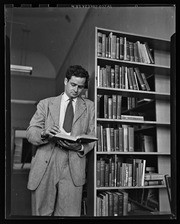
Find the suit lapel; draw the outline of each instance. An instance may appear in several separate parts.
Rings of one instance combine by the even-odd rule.
[[[78,97],[77,100],[75,110],[75,115],[73,121],[73,126],[74,124],[74,123],[78,120],[85,110],[86,109],[86,105],[84,100],[82,98]]]
[[[49,107],[50,112],[55,124],[58,125],[59,125],[60,108],[61,98],[62,98],[62,94],[58,96],[57,96]]]
[[[53,120],[56,125],[59,125],[60,108],[61,101],[62,95],[62,94],[58,96],[57,96],[49,107],[50,112]],[[86,105],[85,102],[82,98],[78,97],[77,100],[75,110],[75,115],[73,121],[73,126],[75,123],[81,116],[86,109]]]

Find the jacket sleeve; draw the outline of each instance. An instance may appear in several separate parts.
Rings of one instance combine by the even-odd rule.
[[[89,120],[88,130],[87,133],[88,135],[92,135],[95,136],[95,109],[93,101],[90,107],[88,116]],[[84,150],[82,152],[78,152],[78,154],[80,157],[84,157],[88,152],[94,148],[95,144],[95,142],[91,142],[93,143],[83,144],[83,146]]]
[[[39,102],[37,106],[37,109],[30,122],[30,124],[26,131],[26,136],[28,141],[34,145],[39,145],[48,143],[48,141],[46,140],[43,141],[41,138],[41,132],[44,130],[45,126],[45,122],[47,111],[47,103],[45,103],[45,100],[43,100]]]

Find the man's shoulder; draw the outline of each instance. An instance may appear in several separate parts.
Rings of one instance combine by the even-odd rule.
[[[83,98],[83,99],[87,105],[92,106],[94,105],[94,102],[92,100],[85,98]]]
[[[56,96],[52,97],[48,97],[41,100],[38,102],[45,104],[49,104],[53,103],[53,101],[58,97]]]

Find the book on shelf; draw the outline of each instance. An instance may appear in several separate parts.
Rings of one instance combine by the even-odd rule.
[[[104,34],[102,34],[102,57],[105,57],[106,55],[106,35]]]
[[[124,44],[123,37],[119,37],[120,39],[120,60],[123,60],[124,58]]]
[[[134,54],[134,46],[133,42],[129,41],[129,49],[130,61],[135,61]]]
[[[127,192],[124,190],[119,190],[119,192],[123,194],[123,216],[126,216],[128,213],[128,192]]]
[[[111,68],[110,75],[110,79],[111,77],[110,82],[110,86],[111,88],[115,88],[115,69],[113,68]]]
[[[119,88],[120,84],[119,86],[119,72],[120,68],[119,70],[119,65],[115,65],[114,71],[115,73],[114,80],[115,84],[115,88]]]
[[[146,41],[142,43],[138,40],[135,42],[130,41],[126,36],[123,37],[116,34],[112,32],[109,32],[109,35],[98,31],[97,34],[97,56],[102,57],[131,61],[139,62],[144,63],[150,64],[154,64],[154,57],[153,59],[152,49],[150,49],[148,44]]]
[[[106,65],[106,69],[105,67],[106,71],[106,74],[107,78],[106,79],[107,83],[107,87],[110,87],[111,85],[111,66],[110,65]]]
[[[99,32],[97,34],[97,56],[102,56],[102,34],[103,33]]]
[[[145,75],[145,73],[141,73],[142,78],[145,85],[146,86],[146,90],[149,91],[150,91],[150,87],[147,81],[147,79]]]
[[[111,39],[111,58],[114,59],[116,58],[116,45],[117,41],[116,40],[117,38],[115,34],[111,33],[111,37],[110,35]]]
[[[150,172],[152,173],[145,173],[145,175],[144,179],[148,181],[149,180],[164,180],[165,176],[164,178],[164,174],[156,173]]]
[[[144,42],[148,55],[151,63],[152,64],[156,63],[154,61],[154,59],[152,53],[152,49],[151,51],[147,42]]]
[[[145,91],[146,90],[146,86],[144,82],[140,71],[138,67],[135,67],[134,69],[139,83],[142,90]]]
[[[97,216],[123,216],[128,214],[128,194],[126,191],[120,190],[118,191],[105,191],[101,193],[98,193],[97,197],[96,198],[96,211]]]
[[[152,99],[144,98],[142,99],[138,99],[137,101],[137,105],[140,105],[145,103],[152,102],[154,100]]]
[[[162,180],[144,180],[144,186],[150,186],[163,185],[164,183],[164,181]]]
[[[147,135],[143,135],[142,142],[144,149],[145,152],[155,152],[154,141],[153,136]]]
[[[120,38],[118,36],[116,39],[116,59],[119,59],[120,57],[120,52],[119,54],[120,50]]]
[[[97,135],[98,139],[97,146],[98,146],[97,151],[111,152],[114,151],[134,151],[134,127],[129,125],[122,125],[122,127],[118,127],[116,128],[107,126],[107,127],[101,126],[103,125],[98,124],[97,127]]]
[[[58,139],[62,140],[66,140],[74,142],[88,143],[93,142],[98,140],[98,138],[94,136],[90,135],[82,134],[84,135],[73,136],[60,133],[57,133],[57,134],[53,136],[53,138],[58,140]]]
[[[97,161],[97,167],[96,174],[97,180],[96,178],[97,187],[126,187],[145,186],[145,181],[147,181],[151,182],[145,178],[145,174],[146,160],[144,159],[132,158],[128,157],[127,159],[123,160],[121,157],[114,159],[111,156],[109,159],[102,157],[100,157]]]
[[[126,115],[122,114],[121,117],[122,120],[133,120],[144,121],[144,116],[139,116],[141,115],[137,116],[139,115]]]

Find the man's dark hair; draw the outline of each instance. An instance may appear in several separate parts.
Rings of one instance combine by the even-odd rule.
[[[72,65],[74,66],[70,66],[67,70],[66,75],[66,77],[68,80],[71,79],[72,76],[80,77],[82,78],[86,78],[86,83],[87,83],[89,79],[89,75],[88,73],[82,66],[78,65]]]

